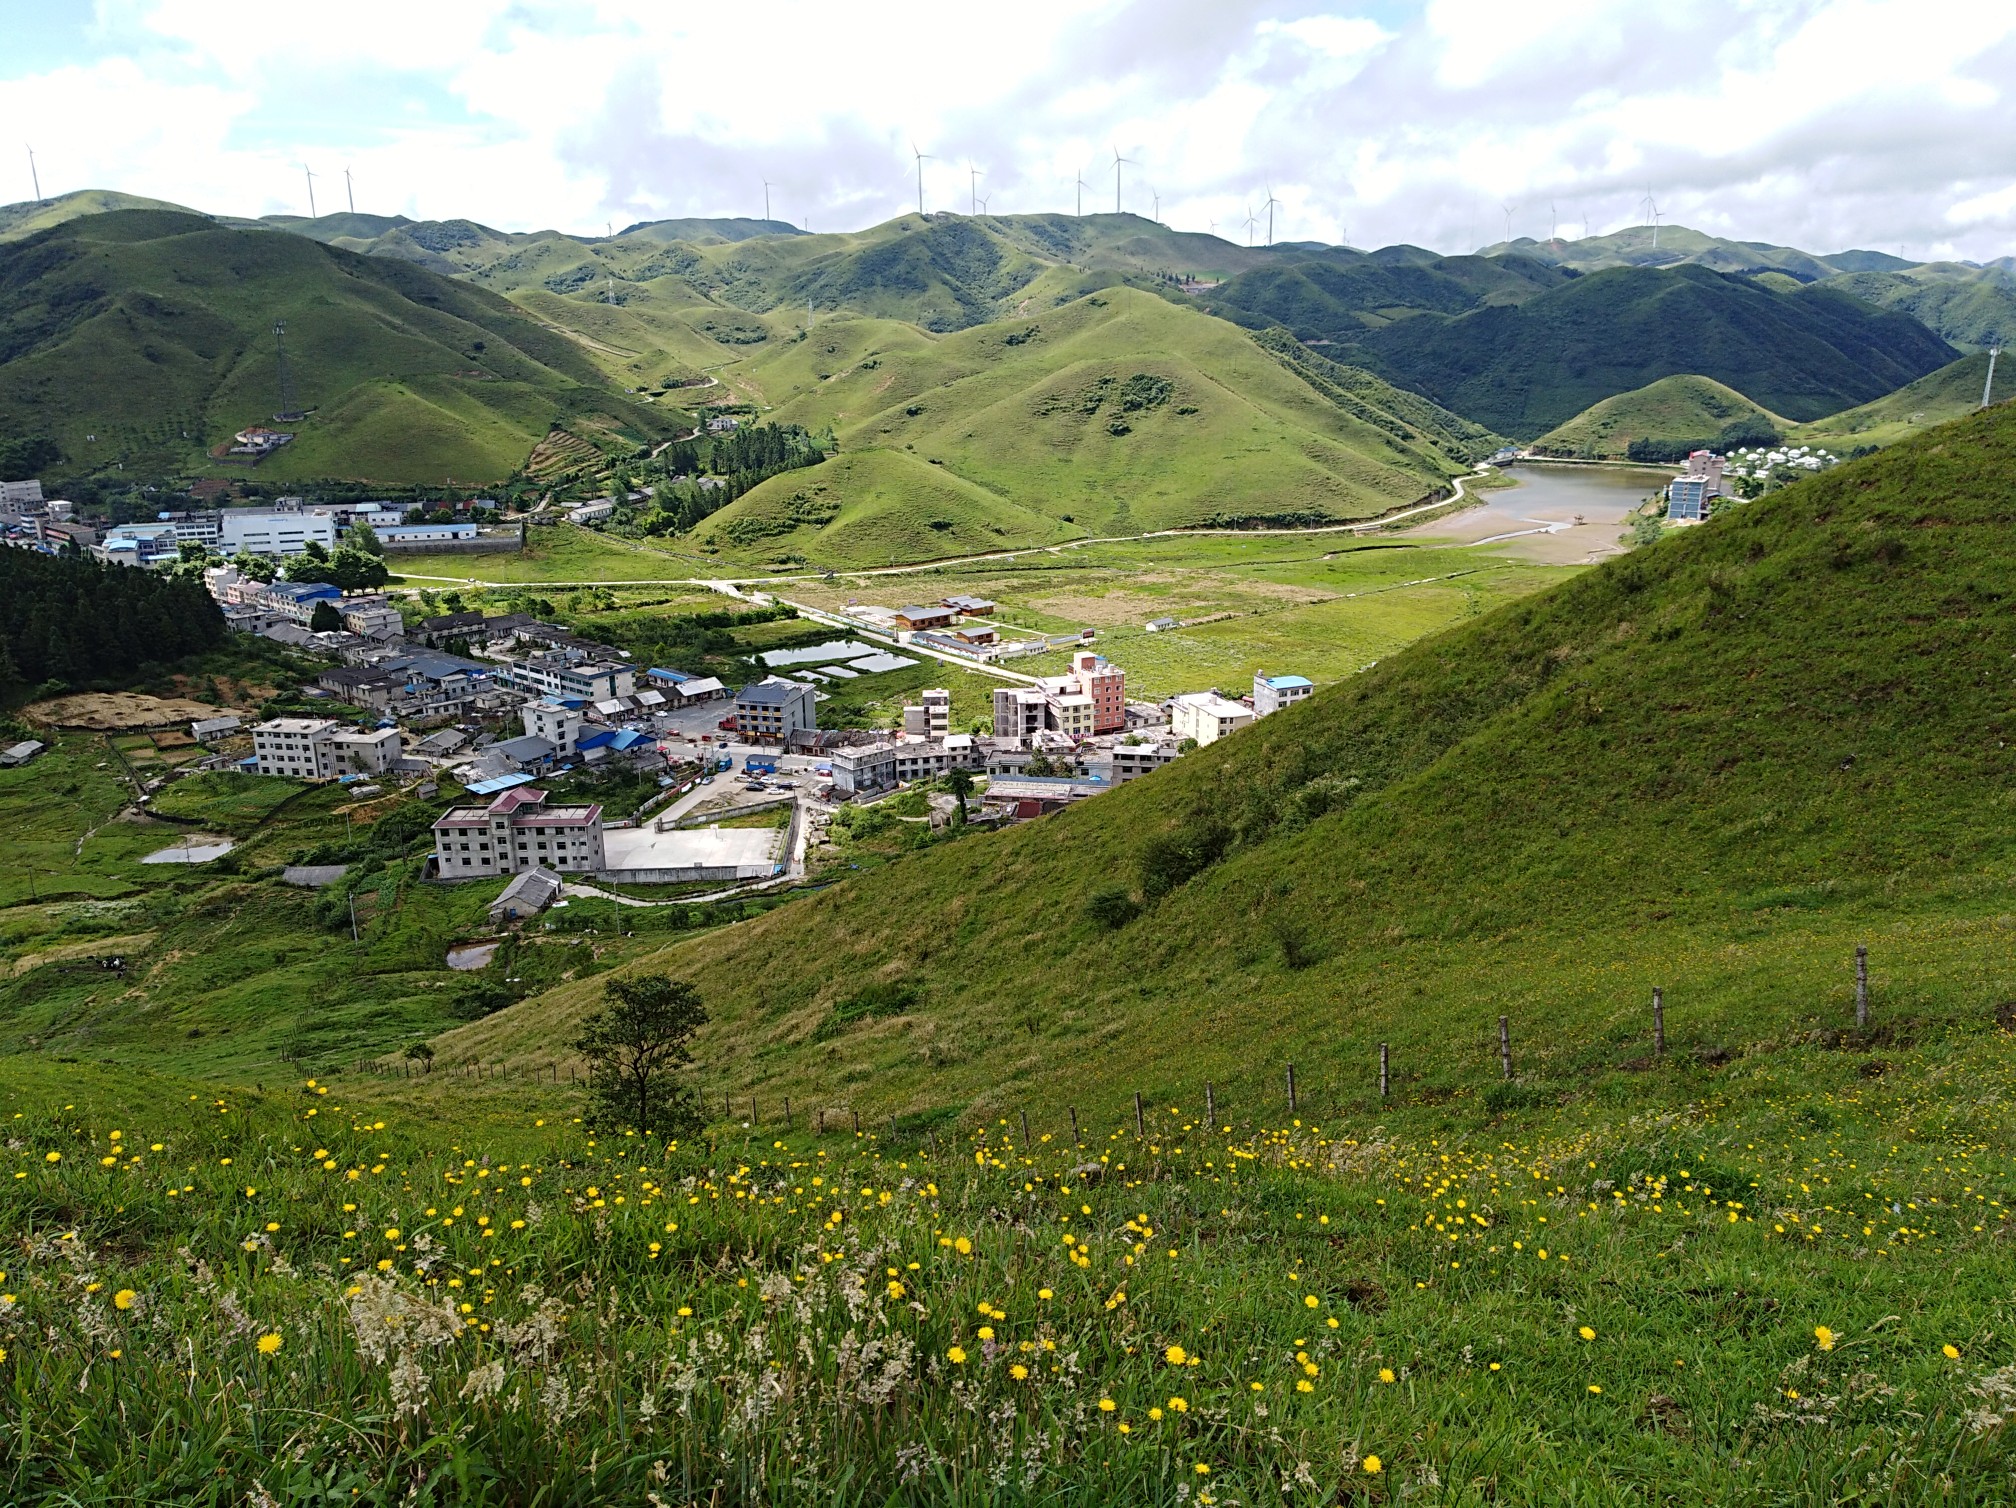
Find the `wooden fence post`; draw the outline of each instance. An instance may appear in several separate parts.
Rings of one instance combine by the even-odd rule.
[[[1134,1106],[1137,1124],[1137,1137],[1145,1137],[1145,1120],[1141,1093],[1137,1090],[1134,1094]]]
[[[1294,1065],[1290,1062],[1287,1066],[1286,1077],[1289,1109],[1292,1116],[1296,1113],[1298,1106],[1296,1079]]]
[[[1211,1132],[1215,1134],[1217,1129],[1217,1121],[1214,1090],[1212,1083],[1207,1080],[1205,1088],[1207,1107],[1207,1119]]]
[[[816,1134],[823,1136],[824,1132],[824,1120],[825,1112],[824,1108],[819,1108],[816,1113]]]
[[[1856,950],[1856,1022],[1858,1029],[1867,1029],[1869,1022],[1868,948],[1859,944]]]
[[[853,1130],[855,1135],[860,1135],[860,1119],[858,1109],[854,1109],[852,1113]]]
[[[792,1113],[790,1103],[787,1095],[783,1101],[783,1109],[785,1117],[787,1134],[792,1128]]]
[[[1387,1100],[1390,1093],[1390,1068],[1389,1045],[1383,1041],[1379,1048],[1379,1089],[1381,1101]]]
[[[1023,1145],[1026,1150],[1030,1143],[1030,1132],[1026,1108],[1020,1111],[1020,1120]]]
[[[1654,987],[1652,1005],[1655,1051],[1659,1055],[1664,1055],[1667,1049],[1663,1007],[1663,987]]]
[[[1500,1015],[1499,1020],[1499,1050],[1501,1061],[1502,1078],[1508,1081],[1513,1078],[1513,1065],[1508,1016]]]
[[[1082,1147],[1082,1137],[1079,1130],[1078,1118],[1075,1106],[1071,1106],[1069,1110],[1070,1122],[1075,1146]]]

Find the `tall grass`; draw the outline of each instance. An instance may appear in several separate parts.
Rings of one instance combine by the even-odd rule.
[[[696,1147],[588,1135],[565,1107],[482,1098],[403,1110],[321,1082],[262,1096],[12,1064],[0,1206],[7,1255],[0,1283],[0,1493],[9,1502],[831,1503],[1824,1502],[2006,1502],[2016,1383],[2009,1338],[2010,1063],[2004,1038],[1912,1053],[1881,1078],[1823,1090],[1796,1053],[1670,1115],[1642,1116],[1586,1102],[1489,1123],[1199,1125],[1198,1106],[1157,1105],[1140,1139],[1129,1124],[1082,1147],[1001,1124],[935,1143],[753,1135],[731,1126]]]

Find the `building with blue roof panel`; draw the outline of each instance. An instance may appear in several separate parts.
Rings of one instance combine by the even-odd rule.
[[[1266,716],[1313,695],[1314,685],[1308,678],[1297,675],[1283,675],[1271,676],[1257,672],[1253,678],[1252,700],[1256,716]]]

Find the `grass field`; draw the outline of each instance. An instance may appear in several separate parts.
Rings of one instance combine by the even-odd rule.
[[[329,1497],[355,1502],[1094,1503],[1671,1502],[2004,1502],[2016,1390],[2010,1343],[2007,1045],[1979,1035],[1891,1054],[1875,1079],[1846,1054],[1787,1049],[1709,1075],[1689,1064],[1587,1082],[1567,1106],[1396,1103],[1370,1118],[1233,1101],[1207,1126],[1197,1098],[1157,1100],[1144,1120],[1086,1119],[1082,1150],[1058,1116],[933,1135],[827,1117],[837,1135],[785,1129],[774,1103],[692,1147],[586,1134],[564,1085],[306,1079],[260,1091],[95,1064],[0,1059],[0,1111],[10,1118],[0,1227],[21,1236],[0,1296],[5,1492],[16,1503]]]
[[[1856,447],[1892,444],[1974,411],[1980,404],[1987,376],[1988,357],[1980,353],[1964,357],[1882,399],[1791,430],[1790,442],[1828,447],[1841,454]],[[2008,397],[1998,368],[1998,398]]]
[[[794,582],[778,590],[813,607],[841,608],[851,601],[890,605],[967,593],[999,602],[1001,624],[1055,634],[1094,628],[1098,651],[1128,670],[1130,695],[1153,698],[1219,685],[1243,691],[1256,671],[1305,674],[1323,684],[1352,674],[1407,644],[1565,577],[1563,569],[1513,563],[1479,550],[1356,540],[1347,536],[1195,535],[1080,548],[884,577],[838,577],[829,582]],[[1027,674],[1056,673],[1068,654],[1054,655],[1014,661],[1008,668]],[[1149,634],[1146,623],[1171,615],[1193,626]]]

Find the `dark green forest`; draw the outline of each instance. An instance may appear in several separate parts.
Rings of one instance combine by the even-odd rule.
[[[228,633],[221,612],[200,583],[75,556],[52,556],[21,549],[0,549],[0,687],[39,686],[52,682],[83,684],[128,673],[143,665],[164,663],[220,646]]]

